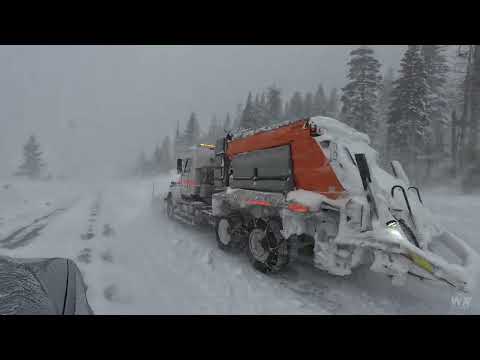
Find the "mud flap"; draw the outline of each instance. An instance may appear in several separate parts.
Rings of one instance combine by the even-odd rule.
[[[389,254],[382,251],[373,251],[374,255],[374,260],[370,268],[372,271],[389,275],[392,277],[392,284],[396,286],[402,286],[405,284],[407,276],[409,269],[409,260],[402,256],[398,254]]]
[[[345,276],[351,274],[351,267],[349,261],[344,261],[336,255],[339,253],[337,245],[332,242],[332,238],[328,238],[328,237],[324,231],[315,234],[314,257],[314,266],[329,273],[338,276]]]

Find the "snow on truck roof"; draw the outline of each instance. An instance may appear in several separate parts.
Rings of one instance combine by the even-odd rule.
[[[376,150],[370,146],[370,139],[368,135],[360,132],[337,120],[326,117],[314,117],[309,120],[320,129],[324,130],[320,136],[316,138],[316,142],[321,143],[329,140],[337,144],[338,148],[337,153],[337,159],[331,163],[342,184],[344,185],[351,195],[359,195],[364,192],[358,170],[352,159],[356,154],[361,153],[365,154],[369,165],[372,177],[379,188],[387,194],[394,185],[404,185],[401,180],[394,177],[386,171],[382,169],[378,161],[378,154]]]
[[[370,145],[370,139],[368,135],[360,132],[340,121],[333,118],[322,116],[316,116],[308,119],[297,119],[293,121],[287,121],[279,123],[275,125],[263,127],[258,129],[240,129],[232,133],[234,140],[243,138],[257,134],[288,126],[299,122],[300,121],[308,121],[316,126],[320,131],[321,135],[317,137],[317,141],[328,141],[328,140],[347,147],[350,151],[352,155],[356,153],[365,153],[369,162],[377,162],[377,153]]]
[[[306,119],[298,119],[291,121],[285,121],[277,124],[256,129],[238,129],[232,133],[234,139],[237,139],[247,137],[256,134],[269,131],[290,125],[302,121],[308,121],[314,124],[319,128],[324,130],[325,133],[337,139],[347,140],[350,142],[357,142],[369,145],[370,143],[370,138],[365,134],[360,132],[337,120],[329,117],[317,116]]]
[[[238,139],[269,131],[283,127],[288,126],[297,122],[307,120],[305,119],[298,119],[294,120],[284,121],[274,125],[266,126],[260,128],[254,129],[246,128],[242,128],[231,131],[232,138],[235,139],[233,140]]]
[[[325,130],[327,134],[335,137],[341,139],[349,140],[351,142],[359,142],[368,145],[370,144],[370,139],[368,135],[360,132],[341,122],[335,119],[327,117],[319,116],[310,118],[310,122],[314,124],[319,128]]]

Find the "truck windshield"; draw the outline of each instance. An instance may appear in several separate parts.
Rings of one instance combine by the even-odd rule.
[[[189,173],[191,168],[191,159],[186,159],[185,163],[184,172],[185,173]]]

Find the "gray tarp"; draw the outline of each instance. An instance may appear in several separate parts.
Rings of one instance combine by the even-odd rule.
[[[85,315],[93,314],[86,297],[86,287],[79,269],[72,260],[59,258],[45,259],[16,259],[0,256],[0,315],[13,314],[23,314],[27,315],[42,314],[48,315],[61,314],[72,314]]]

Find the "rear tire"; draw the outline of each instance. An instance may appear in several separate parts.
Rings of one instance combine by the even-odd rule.
[[[216,218],[215,225],[216,238],[218,247],[224,251],[237,253],[242,251],[245,247],[247,242],[244,234],[243,233],[243,220],[241,216],[235,215],[231,215],[227,217],[222,217]]]
[[[286,267],[289,262],[288,241],[279,236],[278,231],[280,227],[279,223],[273,220],[268,224],[262,221],[258,221],[256,227],[250,232],[247,249],[249,259],[253,267],[257,270],[263,273],[275,273],[280,271]],[[277,233],[277,236],[273,233]]]
[[[232,227],[232,223],[227,217],[216,218],[215,227],[216,237],[217,243],[219,248],[225,251],[231,251],[233,247]]]
[[[173,219],[174,217],[174,206],[170,198],[167,201],[167,205],[166,210],[167,216],[169,219]]]

